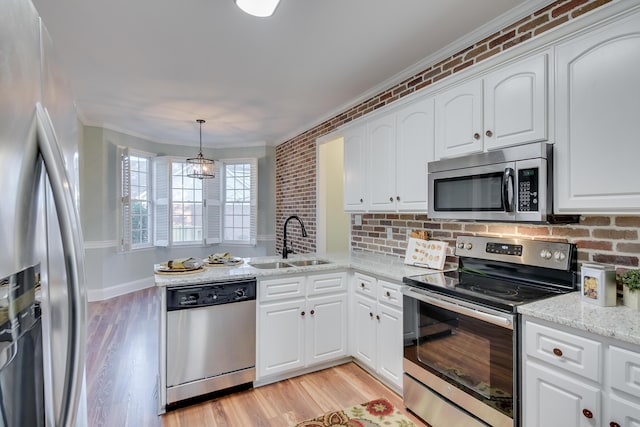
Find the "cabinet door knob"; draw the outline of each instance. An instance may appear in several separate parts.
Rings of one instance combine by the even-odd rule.
[[[365,287],[365,285],[362,281],[360,285],[363,290]]]
[[[389,198],[390,202],[393,202],[394,198],[393,200],[393,197],[391,197]]]
[[[583,409],[582,412],[585,417],[589,419],[593,418],[593,414],[590,410],[586,409]]]
[[[363,199],[361,198],[359,199],[360,203],[363,203]]]
[[[301,316],[305,316],[305,311],[302,311],[301,314]]]
[[[391,297],[391,294],[388,290],[385,295],[388,297]]]
[[[557,357],[562,357],[563,353],[561,349],[557,348],[554,348],[553,351],[554,355],[559,356]]]
[[[474,133],[473,137],[475,140],[479,140],[480,138],[480,134],[478,133]]]
[[[613,421],[609,423],[609,426],[612,427],[621,427],[619,423]]]
[[[400,201],[400,196],[396,196],[396,200],[399,201]]]
[[[315,314],[315,310],[312,309],[310,312],[311,315],[314,315]]]
[[[371,311],[369,314],[371,318],[373,318],[373,314]]]
[[[493,135],[492,131],[491,130],[487,130],[485,133],[486,136],[488,137],[492,137]]]
[[[379,321],[380,320],[380,316],[378,315],[376,315],[376,319]]]

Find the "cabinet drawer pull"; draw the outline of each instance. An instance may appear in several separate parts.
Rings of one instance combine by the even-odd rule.
[[[562,357],[563,355],[563,354],[562,350],[558,348],[554,348],[553,351],[554,355],[559,356],[557,357]]]
[[[391,297],[391,294],[388,290],[385,295],[388,297]]]
[[[593,418],[593,414],[590,410],[586,409],[583,409],[582,412],[585,417],[589,419],[591,419]]]
[[[619,423],[613,421],[609,423],[609,426],[612,427],[621,427]]]
[[[480,134],[478,133],[474,133],[473,137],[475,140],[479,140],[480,138]]]
[[[311,315],[314,315],[315,314],[315,310],[312,309],[310,312]]]
[[[485,133],[486,136],[488,137],[492,137],[493,134],[491,130],[487,130]]]
[[[301,316],[305,316],[305,311],[302,311],[301,314]]]

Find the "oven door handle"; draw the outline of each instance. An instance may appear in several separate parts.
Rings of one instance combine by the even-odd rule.
[[[424,293],[417,291],[412,288],[403,288],[403,294],[429,304],[448,310],[487,322],[504,328],[513,330],[513,322],[510,316],[507,318],[468,307],[430,296]]]

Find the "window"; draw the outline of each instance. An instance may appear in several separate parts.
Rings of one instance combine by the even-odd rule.
[[[224,160],[216,162],[216,178],[200,180],[187,177],[186,160],[166,157],[157,157],[154,161],[154,173],[155,177],[154,194],[155,211],[154,244],[158,246],[167,246],[185,244],[218,244],[222,243],[241,244],[256,244],[257,224],[257,159]]]
[[[119,149],[121,161],[120,163],[121,217],[120,221],[121,235],[120,248],[126,250],[151,246],[152,207],[151,192],[151,155],[123,148]]]
[[[203,230],[203,188],[201,180],[193,178],[187,176],[188,167],[185,161],[175,160],[171,162],[171,219],[172,243],[201,243],[204,237]]]
[[[225,161],[222,165],[223,182],[222,203],[222,217],[223,241],[238,243],[255,243],[255,218],[256,196],[252,182],[254,178],[255,161]]]

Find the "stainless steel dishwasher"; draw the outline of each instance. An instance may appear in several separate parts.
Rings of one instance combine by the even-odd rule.
[[[251,384],[255,380],[256,332],[256,279],[228,281],[178,287],[167,287],[166,292],[166,399],[167,405],[190,398],[245,384]]]

